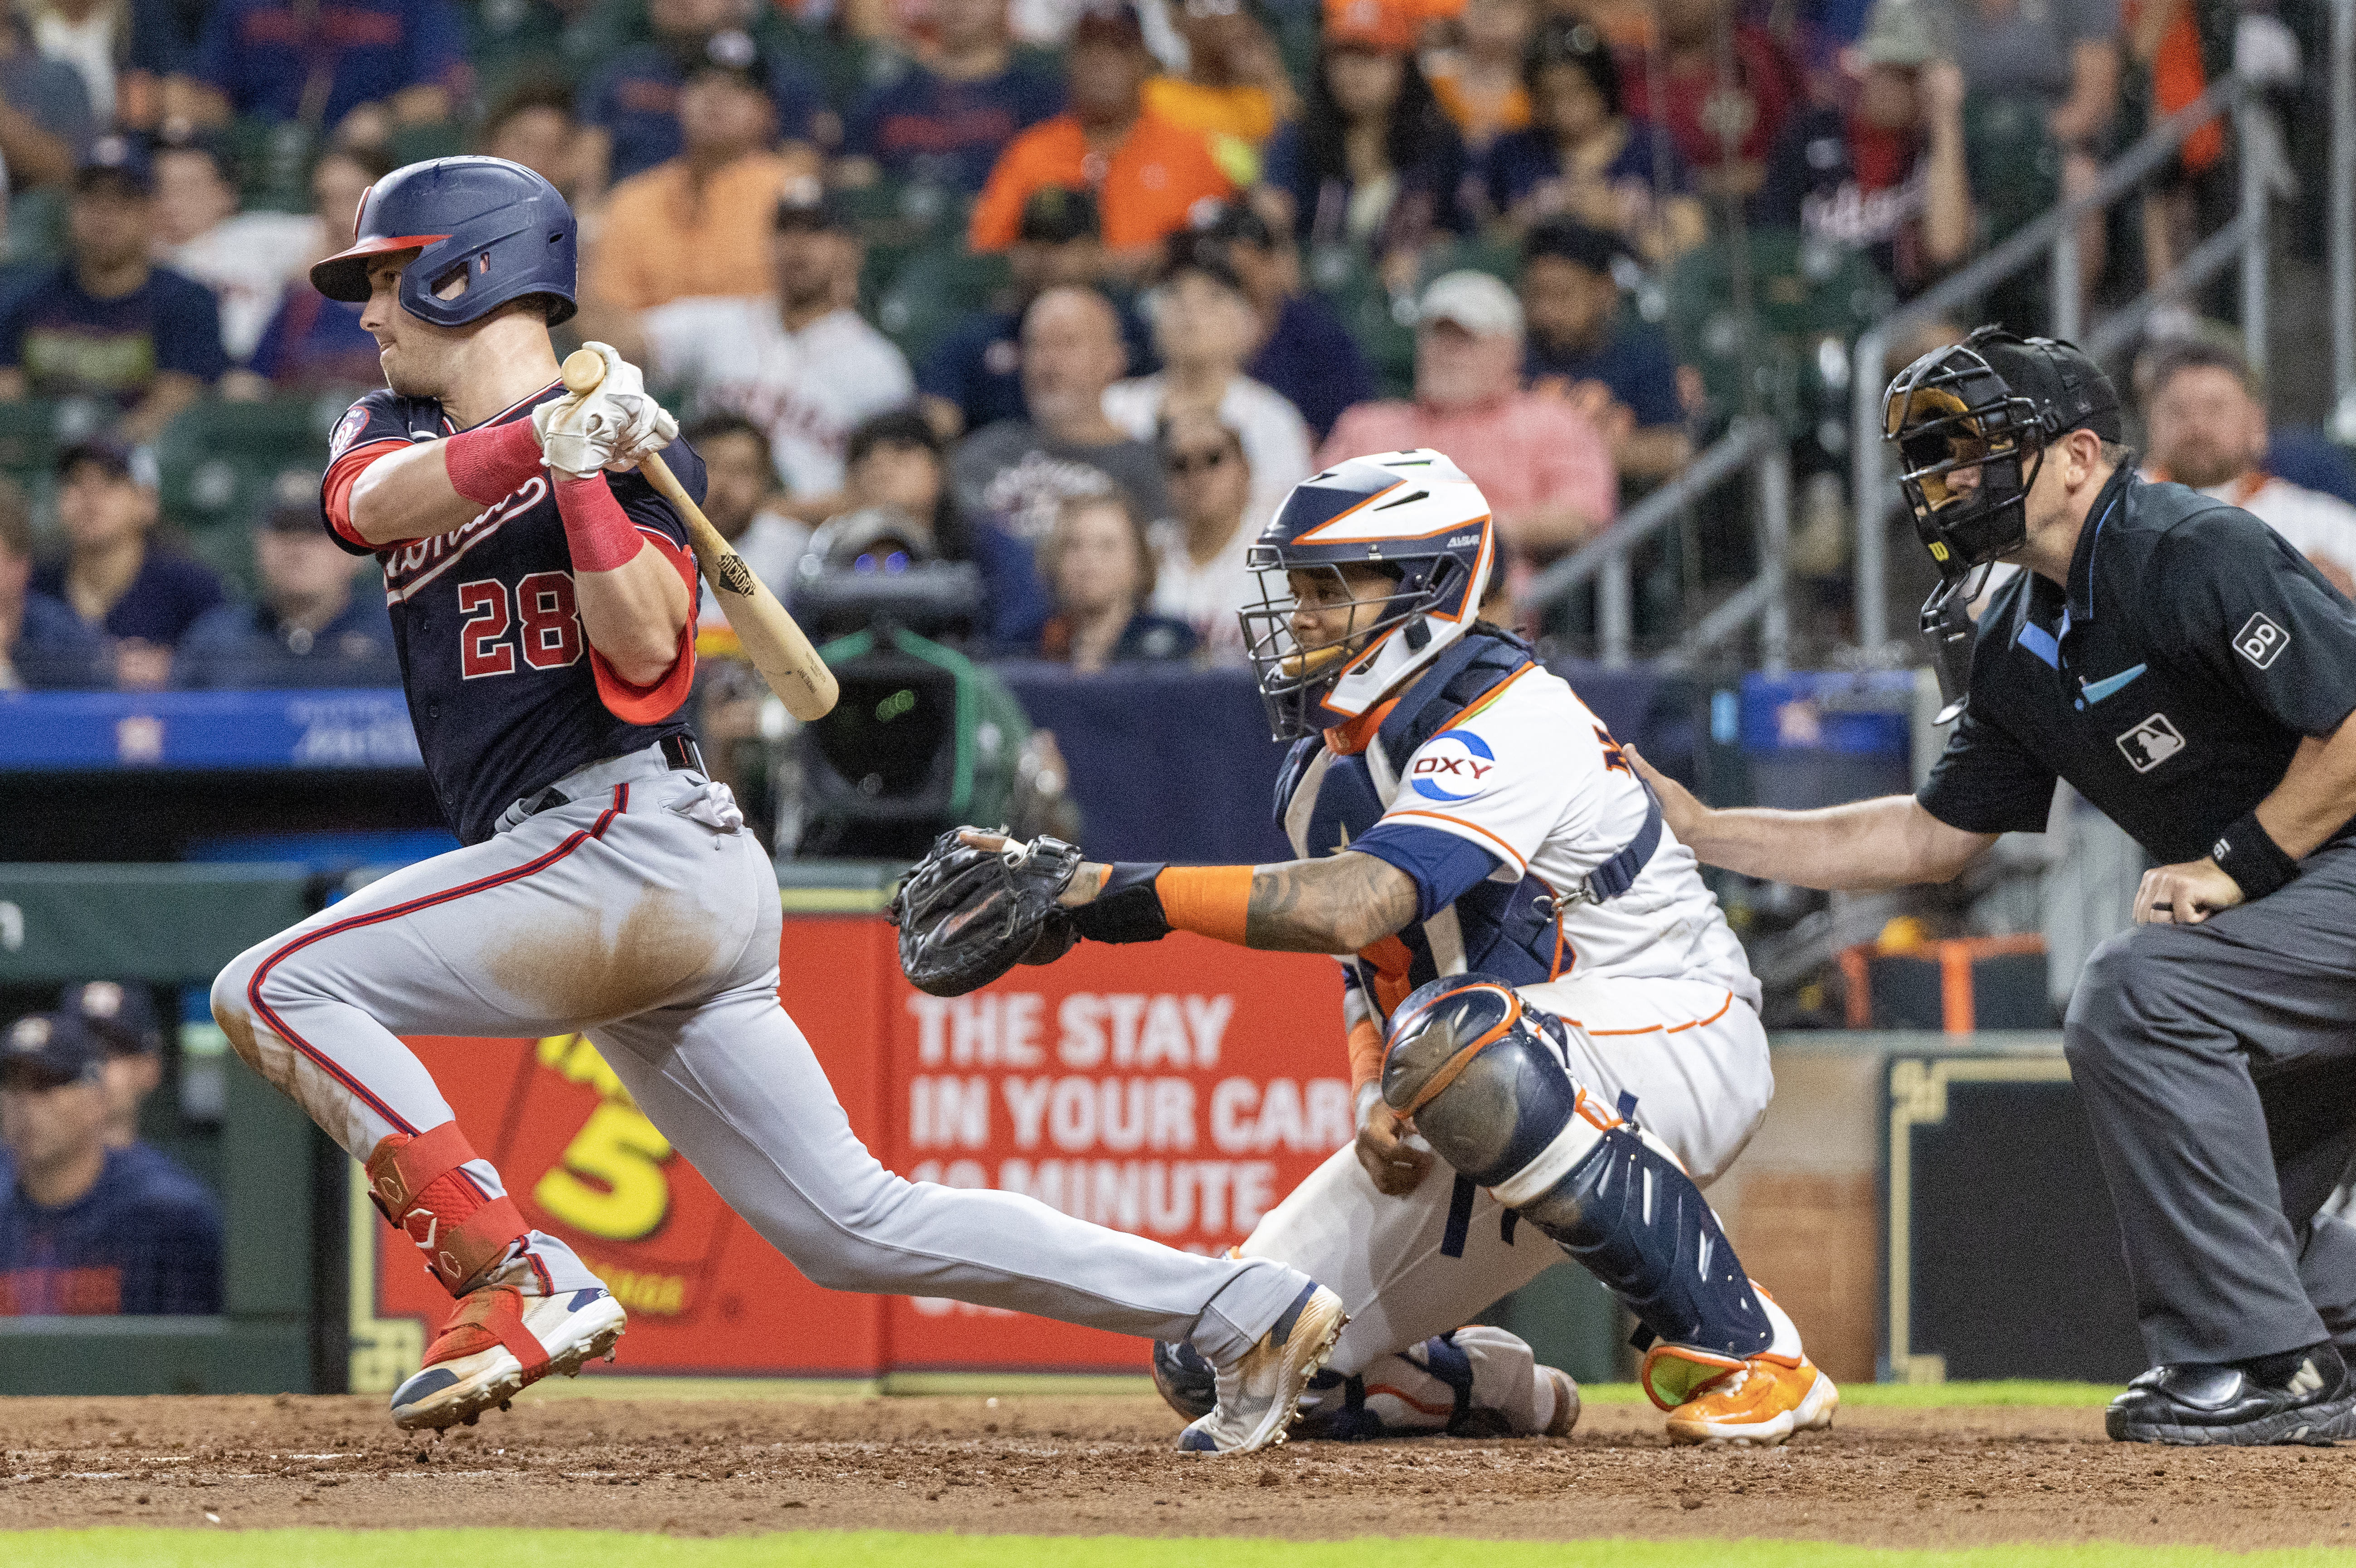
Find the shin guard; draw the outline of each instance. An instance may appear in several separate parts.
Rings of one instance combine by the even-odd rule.
[[[1611,1290],[1666,1351],[1647,1358],[1646,1392],[1672,1404],[1772,1345],[1774,1327],[1702,1194],[1665,1147],[1596,1103],[1570,1076],[1561,1054],[1526,1017],[1512,986],[1494,976],[1470,973],[1433,982],[1407,998],[1393,1015],[1382,1083],[1386,1099],[1456,1169],[1551,1237]]]
[[[459,1168],[477,1157],[454,1120],[414,1136],[392,1134],[381,1140],[364,1165],[372,1200],[390,1223],[405,1233],[425,1256],[426,1269],[455,1296],[462,1294],[468,1283],[506,1259],[513,1244],[529,1235],[529,1227],[509,1197],[486,1198]]]

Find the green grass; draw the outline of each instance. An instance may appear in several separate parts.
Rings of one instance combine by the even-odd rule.
[[[1325,1542],[1108,1537],[962,1536],[884,1532],[798,1532],[712,1540],[684,1540],[616,1532],[500,1530],[346,1532],[322,1530],[234,1531],[107,1529],[30,1531],[6,1537],[9,1562],[26,1568],[402,1568],[494,1561],[627,1564],[628,1568],[1194,1568],[1210,1562],[1221,1568],[2301,1568],[2349,1562],[2345,1551],[2317,1549],[2230,1553],[2210,1548],[2025,1544],[1962,1551],[1866,1548],[1793,1541],[1501,1542],[1424,1537]]]

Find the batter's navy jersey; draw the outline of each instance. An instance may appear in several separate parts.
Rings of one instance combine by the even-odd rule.
[[[2079,539],[2065,586],[2024,571],[1997,591],[1977,624],[1967,709],[1918,798],[1932,816],[1973,833],[2043,829],[2059,776],[2165,864],[2205,856],[2221,833],[2276,787],[2303,739],[2332,734],[2356,708],[2356,611],[2282,538],[2252,515],[2178,485],[2146,482],[2123,470],[2098,495]]]
[[[416,540],[373,547],[350,531],[345,508],[354,477],[369,463],[404,446],[456,433],[438,401],[380,389],[355,403],[337,429],[321,492],[327,526],[347,550],[376,556],[380,564],[408,703],[428,773],[445,818],[464,843],[487,840],[506,807],[588,763],[633,752],[689,727],[677,714],[693,678],[695,566],[681,522],[638,474],[607,474],[613,492],[643,536],[680,571],[691,604],[674,667],[651,688],[630,687],[588,644],[576,608],[568,543],[546,470],[456,530]],[[662,453],[687,493],[701,502],[706,476],[701,459],[680,440]],[[538,403],[563,393],[555,383],[486,422],[527,420]]]

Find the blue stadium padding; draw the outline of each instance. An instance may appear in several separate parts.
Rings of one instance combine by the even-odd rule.
[[[308,768],[422,769],[423,763],[403,697],[400,691],[366,689],[244,692],[51,692],[0,694],[0,771],[131,769]]]

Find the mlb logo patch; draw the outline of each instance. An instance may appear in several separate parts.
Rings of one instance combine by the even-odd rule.
[[[2115,738],[2115,744],[2138,773],[2148,773],[2186,748],[2186,740],[2165,714],[2156,713]]]
[[[2263,613],[2255,613],[2236,635],[2233,644],[2236,652],[2257,668],[2266,669],[2291,640],[2288,632]]]

